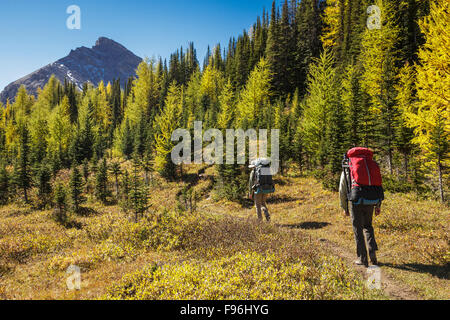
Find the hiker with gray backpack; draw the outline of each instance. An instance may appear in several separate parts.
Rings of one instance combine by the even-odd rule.
[[[270,170],[270,159],[261,158],[254,161],[252,161],[249,167],[253,170],[250,175],[249,184],[249,198],[254,200],[256,210],[258,219],[262,221],[262,211],[263,211],[267,221],[270,222],[270,214],[266,203],[267,195],[275,192],[275,188]]]
[[[377,217],[381,212],[381,204],[384,199],[384,194],[380,169],[378,165],[373,159],[373,151],[366,148],[353,148],[346,153],[342,164],[343,170],[341,177],[339,189],[341,206],[344,211],[346,216],[351,216],[357,251],[357,257],[356,264],[368,267],[368,252],[372,264],[377,265],[377,261],[376,252],[378,249],[372,224],[373,212]]]

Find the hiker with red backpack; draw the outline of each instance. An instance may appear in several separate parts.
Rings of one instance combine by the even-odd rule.
[[[372,224],[373,212],[377,217],[381,212],[381,204],[384,199],[384,194],[380,169],[378,165],[373,159],[373,151],[366,148],[353,148],[344,155],[343,166],[339,189],[341,206],[347,216],[351,215],[357,250],[358,259],[354,263],[368,267],[368,253],[372,264],[377,265],[377,261],[376,252],[378,249]]]
[[[267,221],[270,222],[270,214],[266,204],[267,195],[276,191],[273,182],[272,174],[270,174],[270,159],[261,158],[254,161],[252,161],[249,167],[253,170],[250,175],[249,184],[249,198],[254,200],[255,206],[257,213],[258,218],[261,222],[262,218],[262,211],[263,211]]]

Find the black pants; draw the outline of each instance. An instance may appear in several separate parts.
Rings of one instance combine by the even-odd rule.
[[[378,248],[375,238],[374,231],[372,224],[372,221],[374,209],[374,205],[357,205],[351,204],[351,214],[354,233],[356,244],[357,256],[363,260],[367,260],[367,250],[370,254],[374,254]],[[367,241],[367,247],[365,246]]]

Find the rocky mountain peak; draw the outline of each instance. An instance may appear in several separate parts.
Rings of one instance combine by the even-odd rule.
[[[125,47],[113,40],[105,37],[101,37],[96,41],[95,46],[92,47],[93,50],[100,49],[110,49],[123,50],[127,50]]]
[[[25,86],[29,94],[36,94],[38,88],[43,87],[51,76],[55,75],[58,80],[63,83],[65,79],[74,83],[80,90],[85,82],[90,82],[96,85],[102,80],[106,83],[120,78],[123,85],[128,78],[135,75],[135,71],[142,60],[122,45],[111,39],[104,37],[100,37],[92,48],[88,48],[83,46],[70,51],[69,55],[38,70],[8,85],[0,94],[0,101],[5,103],[8,98],[12,102],[21,84]]]

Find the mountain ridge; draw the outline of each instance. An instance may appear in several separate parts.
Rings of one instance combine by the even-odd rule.
[[[83,46],[71,50],[68,55],[33,72],[7,85],[0,94],[0,101],[4,103],[8,100],[13,101],[17,92],[21,85],[25,85],[26,89],[29,94],[36,95],[38,88],[43,88],[53,74],[62,84],[65,79],[74,83],[80,91],[84,83],[89,81],[96,86],[100,81],[111,82],[115,79],[121,79],[122,84],[131,76],[135,76],[135,71],[142,59],[119,43],[111,39],[104,37],[99,37],[94,46],[90,48]]]

